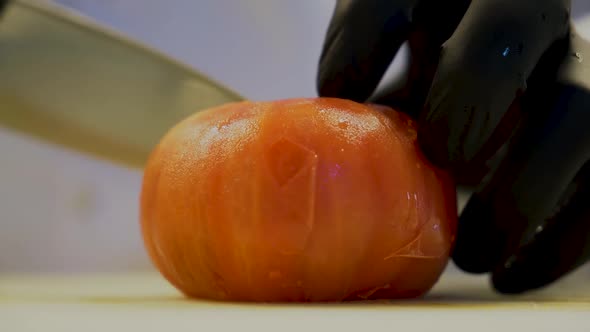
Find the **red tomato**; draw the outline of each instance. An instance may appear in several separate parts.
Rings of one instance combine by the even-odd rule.
[[[361,104],[341,99],[312,98],[264,102],[246,102],[234,103],[196,113],[172,128],[155,149],[145,169],[141,199],[141,224],[147,249],[157,268],[174,286],[190,297],[237,301],[330,301],[416,297],[425,293],[435,284],[447,263],[454,238],[457,216],[454,186],[449,177],[429,164],[418,149],[414,124],[408,117],[389,108]]]

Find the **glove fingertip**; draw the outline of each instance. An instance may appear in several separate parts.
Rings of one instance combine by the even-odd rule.
[[[461,214],[457,234],[457,241],[452,256],[453,262],[462,270],[469,273],[479,274],[489,272],[495,264],[499,247],[493,232],[493,221],[494,216],[492,208],[487,201],[475,194],[470,199]]]

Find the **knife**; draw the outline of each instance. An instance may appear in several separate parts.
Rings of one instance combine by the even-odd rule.
[[[87,154],[133,168],[142,168],[151,151],[166,132],[174,125],[194,112],[226,103],[244,100],[241,96],[208,77],[149,48],[131,40],[59,5],[43,1],[22,0],[9,2],[0,20],[0,125],[3,129],[25,134]]]

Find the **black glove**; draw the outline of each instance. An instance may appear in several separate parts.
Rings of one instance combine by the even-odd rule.
[[[460,183],[477,183],[477,188],[460,216],[457,240],[453,255],[454,262],[464,271],[476,273],[492,272],[492,284],[499,292],[516,293],[545,286],[585,263],[590,256],[590,129],[585,126],[590,122],[590,44],[576,36],[569,17],[570,1],[560,0],[381,0],[338,1],[327,35],[319,66],[318,87],[320,95],[388,104],[415,117],[418,121],[420,146],[432,162],[451,171]],[[406,82],[392,84],[380,94],[373,91],[401,45],[406,40],[410,46],[411,60]]]

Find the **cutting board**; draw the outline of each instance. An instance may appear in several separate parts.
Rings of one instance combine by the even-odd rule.
[[[447,331],[590,331],[590,276],[587,271],[577,273],[545,289],[520,296],[502,296],[491,291],[486,276],[472,276],[454,271],[445,273],[433,290],[424,298],[417,300],[366,302],[362,303],[289,305],[224,303],[186,299],[154,271],[138,273],[89,275],[0,276],[0,331],[234,331],[238,330],[267,331],[300,331],[304,330],[341,331],[408,331],[412,330]]]

